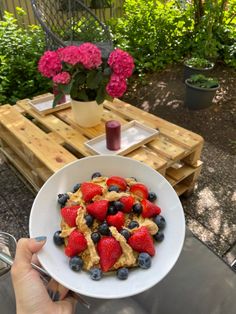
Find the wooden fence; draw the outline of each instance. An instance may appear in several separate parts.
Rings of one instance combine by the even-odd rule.
[[[17,19],[16,8],[17,7],[23,8],[26,13],[26,14],[23,18],[23,22],[25,25],[30,24],[37,24],[37,22],[32,9],[31,2],[30,0],[0,0],[0,19],[4,18],[3,17],[4,11],[12,12]],[[113,0],[111,8],[99,9],[94,9],[92,10],[97,16],[100,20],[104,20],[104,15],[106,19],[108,19],[112,17],[120,17],[122,14],[122,10],[123,0]],[[89,6],[90,2],[89,0],[85,0],[84,3],[85,3]]]

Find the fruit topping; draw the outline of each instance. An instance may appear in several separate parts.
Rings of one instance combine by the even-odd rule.
[[[95,268],[91,268],[90,271],[90,277],[92,280],[99,281],[102,277],[102,270],[100,268],[94,267]]]
[[[127,184],[124,178],[117,176],[112,176],[106,180],[108,181],[106,182],[108,187],[112,186],[116,186],[118,187],[120,191],[125,191],[127,187]]]
[[[127,241],[131,235],[129,231],[126,229],[122,229],[121,228],[120,233]]]
[[[114,192],[119,192],[119,187],[115,185],[110,185],[108,189],[109,192],[116,191]]]
[[[160,207],[159,207],[148,200],[144,199],[146,200],[142,200],[141,203],[143,208],[142,212],[142,216],[145,218],[150,218],[156,215],[159,215],[161,211]]]
[[[132,185],[130,189],[130,192],[142,199],[147,199],[149,193],[147,188],[144,184],[140,183],[135,183],[137,184]]]
[[[108,208],[107,214],[110,215],[115,215],[117,212],[117,210],[113,203],[111,205],[111,202]]]
[[[129,213],[132,209],[134,202],[134,198],[131,196],[122,196],[119,201],[123,204],[123,208],[122,211],[126,213]]]
[[[153,236],[156,241],[158,242],[162,242],[164,239],[164,233],[161,231],[159,231]]]
[[[156,255],[155,254],[155,249],[154,245],[153,240],[146,227],[140,227],[140,228],[133,232],[133,233],[129,239],[128,238],[128,243],[135,251],[140,252],[140,253],[145,252],[152,256]]]
[[[166,224],[165,218],[163,216],[159,215],[158,215],[154,217],[153,220],[161,231],[162,230],[165,228]]]
[[[69,227],[75,227],[76,225],[76,219],[78,211],[80,207],[80,205],[75,205],[77,206],[63,207],[61,210],[61,215]]]
[[[100,257],[100,263],[101,269],[105,272],[112,268],[112,267],[116,262],[122,254],[122,250],[120,244],[114,237],[110,236],[104,236],[106,237],[102,237],[97,246],[97,250]]]
[[[73,187],[72,192],[75,193],[76,192],[80,189],[81,185],[82,184],[78,183]]]
[[[77,256],[74,256],[70,258],[69,262],[69,266],[72,270],[77,272],[81,270],[83,266],[83,261],[81,257]]]
[[[53,240],[55,244],[55,245],[60,246],[64,244],[64,238],[60,237],[60,235],[61,231],[59,231],[61,230],[57,231],[54,233]]]
[[[156,193],[154,192],[149,192],[148,196],[148,200],[152,202],[156,201],[157,197]]]
[[[100,172],[96,172],[92,174],[91,179],[97,178],[102,176]]]
[[[98,231],[99,231],[101,235],[110,235],[110,232],[109,227],[107,223],[108,222],[104,222],[98,227]]]
[[[143,252],[139,254],[138,259],[138,264],[141,268],[146,269],[150,268],[151,266],[151,256],[147,253]]]
[[[141,203],[135,203],[133,206],[133,212],[138,215],[140,215],[142,211],[143,208],[142,207]]]
[[[124,213],[119,211],[115,215],[111,215],[107,216],[106,221],[107,219],[108,224],[117,228],[118,232],[123,227],[125,222],[125,218]]]
[[[87,205],[86,208],[87,212],[94,217],[99,220],[102,221],[105,219],[107,214],[109,203],[107,200],[99,200]]]
[[[133,220],[134,221],[132,221],[128,224],[128,228],[131,229],[133,229],[139,227],[139,223],[138,222]]]
[[[94,196],[102,194],[103,190],[101,186],[97,184],[88,182],[85,182],[81,184],[81,188],[80,188],[82,193],[83,199],[86,202],[88,202],[92,200]]]
[[[62,194],[58,194],[58,203],[63,206],[64,206],[69,198],[69,195],[66,193]]]
[[[85,214],[85,218],[84,216],[87,226],[90,227],[93,225],[94,219],[92,215],[88,214],[86,216]]]
[[[87,247],[87,241],[83,234],[79,231],[77,230],[73,230],[68,239],[68,243],[66,247],[65,248],[65,254],[70,257],[72,257],[84,251]]]
[[[128,274],[129,274],[128,268],[123,267],[123,268],[118,269],[117,272],[117,278],[121,280],[126,280],[128,278]]]
[[[98,243],[101,237],[99,233],[98,232],[94,232],[91,234],[91,238],[94,243],[94,244]]]
[[[115,207],[117,210],[117,211],[125,209],[124,208],[124,204],[122,202],[118,201],[114,201],[114,203],[113,203]]]

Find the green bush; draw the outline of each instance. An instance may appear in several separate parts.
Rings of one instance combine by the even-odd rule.
[[[41,74],[37,71],[37,63],[41,55],[45,49],[45,42],[43,33],[40,27],[33,25],[24,28],[19,26],[16,20],[11,13],[5,12],[4,18],[0,23],[0,104],[9,103],[13,104],[19,99],[26,98],[49,90],[48,80],[42,78]],[[24,11],[18,7],[17,10],[19,17],[23,15]]]

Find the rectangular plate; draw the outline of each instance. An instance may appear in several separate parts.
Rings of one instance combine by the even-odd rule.
[[[159,130],[154,129],[143,125],[137,121],[134,120],[122,126],[121,127],[121,148],[116,151],[110,150],[106,148],[106,134],[101,135],[89,141],[85,142],[85,145],[92,153],[97,154],[122,155],[126,154],[143,145],[156,138],[155,137],[159,134]]]
[[[54,98],[54,97],[53,93],[52,95],[40,96],[42,97],[33,100],[29,100],[29,103],[31,107],[41,115],[46,115],[60,110],[65,109],[71,106],[70,97],[69,95],[66,95],[66,102],[61,104],[56,105],[54,108],[52,106]]]

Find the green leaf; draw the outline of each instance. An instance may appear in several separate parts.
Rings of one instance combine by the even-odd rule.
[[[104,101],[106,97],[106,93],[104,87],[105,86],[102,86],[98,89],[97,94],[96,100],[98,104],[102,104]]]
[[[77,95],[77,100],[85,101],[89,101],[89,99],[87,95],[85,90],[83,89],[79,91]]]
[[[51,107],[55,108],[55,107],[58,103],[61,98],[62,98],[64,94],[61,92],[59,92],[54,98],[53,102],[53,106]]]
[[[87,80],[86,82],[89,89],[97,89],[103,78],[102,74],[99,70],[98,72],[94,70],[95,71],[90,71],[87,76]]]

